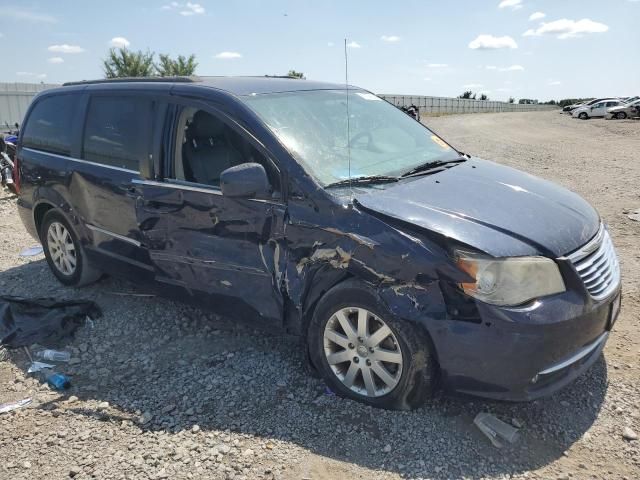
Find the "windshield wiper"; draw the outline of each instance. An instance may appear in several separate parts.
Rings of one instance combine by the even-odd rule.
[[[325,188],[341,186],[358,185],[381,183],[396,182],[399,180],[398,177],[381,175],[374,175],[370,176],[362,176],[354,177],[350,179],[345,179],[335,182],[329,184],[325,186]]]
[[[437,160],[428,162],[418,166],[402,174],[401,177],[404,178],[417,175],[422,173],[426,173],[432,170],[440,168],[450,164],[455,164],[464,162],[468,159],[463,156],[454,159],[446,160]]]

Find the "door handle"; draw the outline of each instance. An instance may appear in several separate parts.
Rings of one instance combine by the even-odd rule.
[[[132,183],[123,183],[119,186],[125,191],[125,193],[128,197],[137,198],[139,195],[138,190],[136,186],[131,184]]]
[[[175,212],[179,211],[182,207],[182,205],[172,204],[168,204],[163,202],[159,202],[151,200],[143,200],[142,204],[144,211],[149,213],[166,214]]]

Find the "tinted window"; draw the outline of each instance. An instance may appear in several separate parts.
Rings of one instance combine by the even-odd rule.
[[[138,171],[140,162],[148,156],[150,141],[149,137],[151,118],[151,102],[147,99],[132,97],[97,96],[91,99],[88,110],[83,142],[83,159],[98,163]]]
[[[72,121],[79,102],[79,97],[75,95],[59,95],[40,99],[35,105],[24,128],[22,142],[24,146],[63,155],[70,156],[71,143]]]

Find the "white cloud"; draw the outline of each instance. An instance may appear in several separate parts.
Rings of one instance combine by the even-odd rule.
[[[532,21],[538,20],[546,17],[546,14],[538,11],[534,13],[529,16],[529,20]]]
[[[361,48],[361,45],[359,44],[355,41],[352,41],[347,44],[347,47],[352,48]]]
[[[18,9],[20,8],[11,7],[13,8],[3,8],[2,15],[3,19],[11,18],[17,20],[23,20],[32,22],[37,23],[57,23],[57,18],[53,16],[48,14],[38,13],[28,10]]]
[[[502,0],[498,6],[498,8],[510,8],[514,10],[516,10],[522,8],[522,0]]]
[[[500,71],[523,71],[525,70],[523,66],[519,65],[512,65],[508,67],[499,68]]]
[[[215,58],[220,59],[235,59],[242,58],[242,54],[237,52],[229,51],[224,51],[215,55]]]
[[[48,47],[48,51],[57,53],[76,54],[81,53],[85,51],[82,47],[75,45],[62,44],[60,45],[52,45]]]
[[[470,84],[463,85],[463,88],[468,89],[480,88],[484,86],[483,84],[472,83]]]
[[[513,65],[506,67],[500,67],[492,65],[487,65],[485,68],[488,70],[496,70],[501,72],[514,71],[524,71],[525,69],[523,66],[519,65]]]
[[[47,60],[47,62],[53,64],[59,64],[64,63],[64,59],[61,57],[52,57]]]
[[[429,77],[424,77],[423,80],[426,81],[430,81],[433,80]]]
[[[605,24],[593,21],[585,18],[577,21],[566,19],[562,19],[550,22],[542,22],[537,29],[530,29],[525,32],[523,36],[557,35],[557,38],[562,39],[581,37],[586,34],[593,33],[602,33],[608,31],[609,27]]]
[[[183,16],[188,16],[201,15],[205,13],[205,8],[201,5],[197,3],[193,3],[189,2],[183,3],[173,1],[161,7],[162,10],[172,10],[178,11],[179,14]]]
[[[441,63],[431,63],[426,66],[429,68],[446,68],[450,65],[442,63]]]
[[[113,37],[109,43],[110,47],[121,48],[125,48],[129,47],[130,43],[125,37]]]
[[[547,84],[550,86],[558,86],[562,84],[562,82],[558,80],[549,80]]]
[[[1,31],[0,34],[0,38],[4,37],[4,35]]]
[[[399,36],[391,35],[382,35],[381,38],[382,41],[390,43],[395,43],[400,41],[401,40]]]
[[[514,39],[509,36],[496,37],[492,35],[482,34],[468,44],[469,48],[474,49],[496,49],[509,48],[514,49],[518,48],[517,44]]]
[[[184,9],[179,12],[181,16],[188,16],[204,14],[205,13],[205,9],[199,4],[195,3],[187,2]]]
[[[334,43],[332,42],[328,42],[327,45],[329,47],[333,47],[334,45]]]

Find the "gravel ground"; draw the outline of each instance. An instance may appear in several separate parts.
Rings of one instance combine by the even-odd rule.
[[[414,412],[381,411],[327,394],[323,383],[307,374],[297,339],[285,335],[264,331],[164,299],[115,294],[145,292],[121,280],[108,279],[80,291],[58,285],[41,256],[28,259],[18,257],[19,250],[34,244],[15,215],[15,198],[0,192],[0,292],[7,294],[94,299],[104,309],[104,317],[82,327],[64,348],[72,352],[72,361],[59,369],[72,377],[73,387],[60,395],[26,374],[27,358],[22,351],[12,351],[0,365],[0,403],[33,396],[32,405],[0,416],[0,479],[69,478],[144,479],[148,478],[279,479],[510,478],[567,479],[600,478],[633,480],[640,476],[640,441],[624,439],[640,429],[638,342],[640,327],[640,225],[624,213],[640,208],[639,181],[640,121],[579,121],[552,112],[454,116],[429,119],[425,122],[468,153],[508,164],[567,186],[594,203],[609,224],[621,258],[624,279],[622,312],[603,356],[585,376],[551,398],[524,404],[497,403],[458,396],[437,395],[429,404]],[[483,410],[522,427],[518,443],[498,451],[472,424],[473,417]]]

